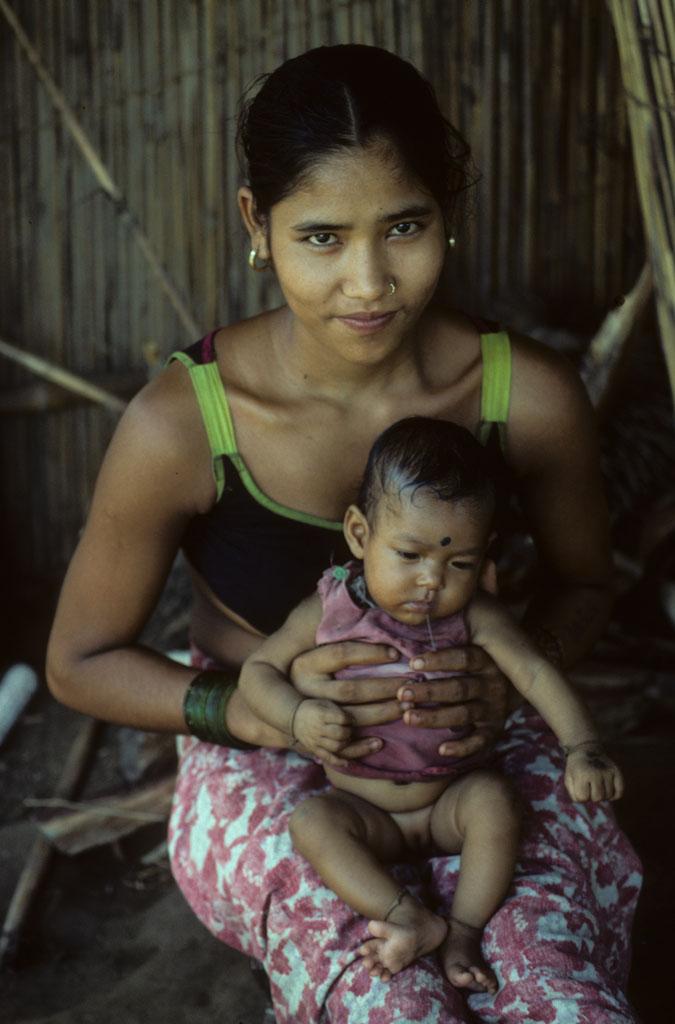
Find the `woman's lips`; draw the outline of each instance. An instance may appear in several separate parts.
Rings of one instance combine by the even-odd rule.
[[[395,311],[376,315],[370,314],[355,314],[348,316],[341,316],[336,318],[341,322],[354,331],[361,334],[368,334],[377,332],[387,325],[388,325],[395,315]]]

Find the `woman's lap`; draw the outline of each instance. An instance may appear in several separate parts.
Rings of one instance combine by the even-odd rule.
[[[368,977],[355,951],[367,935],[366,922],[334,896],[290,845],[288,816],[299,801],[325,785],[321,769],[293,754],[272,751],[238,752],[186,739],[178,778],[170,831],[170,846],[175,877],[196,914],[217,938],[262,961],[269,976],[278,1023],[329,1021],[333,1024],[386,1024],[394,1020],[422,1024],[462,1024],[469,1019],[465,999],[442,978],[433,957],[426,958],[384,983]],[[518,1024],[626,1024],[634,1020],[622,994],[629,963],[629,932],[640,882],[640,864],[606,805],[579,805],[568,802],[561,779],[561,756],[555,740],[535,715],[518,712],[512,719],[499,749],[499,762],[531,807],[512,893],[486,929],[485,950],[501,981],[498,996],[471,995],[470,1005],[479,1021]],[[421,864],[398,866],[397,877],[430,905],[447,912],[456,881],[458,857],[434,857]]]

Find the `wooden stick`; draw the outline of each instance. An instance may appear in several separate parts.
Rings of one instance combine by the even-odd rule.
[[[129,808],[125,805],[123,797],[119,802],[106,802],[99,804],[91,802],[83,802],[67,800],[62,798],[25,798],[22,804],[28,808],[40,808],[69,811],[79,814],[81,818],[94,818],[99,817],[106,818],[115,817],[141,823],[160,823],[166,820],[166,813],[140,811]]]
[[[0,939],[0,968],[15,951],[21,928],[30,910],[33,899],[44,876],[52,853],[52,845],[42,836],[38,836],[29,854],[24,868],[20,876],[7,912]],[[71,747],[61,776],[55,790],[55,797],[67,799],[72,796],[80,780],[83,771],[92,749],[99,722],[90,718],[85,718],[82,723]]]
[[[32,372],[49,381],[92,401],[100,404],[114,412],[119,413],[125,409],[126,403],[116,396],[72,373],[42,358],[15,346],[0,337],[0,354],[21,365]]]
[[[37,807],[53,807],[61,812],[39,823],[38,827],[45,838],[62,853],[72,855],[94,847],[114,842],[146,825],[166,822],[170,811],[175,784],[175,776],[171,775],[158,782],[120,796],[112,796],[82,803],[57,798],[50,800],[25,800],[23,805]]]
[[[0,415],[37,414],[74,407],[90,401],[88,396],[84,396],[47,381],[40,380],[30,384],[14,388],[7,388],[0,390]],[[141,371],[132,371],[127,373],[105,374],[82,378],[88,383],[124,400],[129,399],[146,384],[147,376]]]
[[[672,64],[675,60],[675,34],[671,30],[674,22],[666,4],[662,11],[656,0],[607,0],[615,30],[626,96],[638,193],[655,285],[657,311],[662,343],[672,391],[675,396],[675,235],[675,199],[672,194],[675,177],[675,111],[672,98]],[[661,54],[659,44],[666,49]]]
[[[592,402],[597,407],[605,398],[612,374],[627,340],[652,292],[653,278],[650,264],[646,263],[641,272],[639,279],[619,307],[609,312],[591,342],[584,359],[581,374]]]
[[[195,321],[155,251],[150,240],[141,228],[128,206],[121,191],[112,178],[105,165],[93,146],[70,106],[26,34],[14,11],[5,0],[0,0],[0,10],[12,29],[26,57],[33,67],[70,134],[103,190],[115,204],[122,219],[127,223],[136,242],[144,256],[150,269],[185,327],[191,339],[196,338],[201,332]]]

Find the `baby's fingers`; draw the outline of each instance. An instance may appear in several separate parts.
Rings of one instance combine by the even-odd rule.
[[[614,766],[612,770],[605,779],[605,787],[606,799],[611,800],[616,800],[622,798],[624,791],[624,785],[622,773],[618,767]]]
[[[591,797],[591,790],[590,783],[587,776],[577,772],[572,772],[568,770],[565,775],[565,784],[571,799],[576,802],[587,802]]]
[[[315,756],[324,764],[333,767],[343,767],[347,766],[349,762],[330,750],[326,747],[316,747]]]
[[[617,787],[617,783],[620,785],[622,781],[620,773],[616,767],[614,766],[599,772],[592,780],[592,800],[611,800],[618,799],[620,793]]]
[[[350,740],[353,731],[351,725],[329,725],[322,729],[320,740],[326,744],[333,743],[343,746]]]
[[[322,730],[321,734],[317,736],[317,744],[324,748],[334,752],[345,746],[351,737],[351,729],[343,729],[340,727],[330,727],[330,731],[327,729]]]
[[[367,756],[376,752],[382,748],[383,744],[382,740],[374,737],[361,737],[341,748],[340,752],[341,756],[350,760],[355,760]]]
[[[594,772],[591,776],[589,782],[590,787],[591,799],[594,802],[598,802],[606,799],[605,782],[605,773],[601,772]]]

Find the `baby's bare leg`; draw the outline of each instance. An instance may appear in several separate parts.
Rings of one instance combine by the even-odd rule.
[[[335,791],[308,799],[297,808],[290,819],[290,831],[295,846],[309,861],[327,885],[357,912],[370,919],[369,929],[374,923],[386,930],[360,948],[370,974],[386,980],[419,957],[439,947],[447,932],[447,924],[407,893],[399,899],[401,889],[383,867],[382,862],[399,858],[405,851],[404,835],[389,814],[353,794]]]
[[[446,975],[453,984],[476,991],[497,991],[496,977],[485,963],[480,952],[482,930],[504,899],[512,881],[518,847],[521,817],[518,798],[506,778],[489,771],[476,771],[450,786],[441,796],[433,807],[431,818],[431,833],[435,842],[448,853],[456,852],[461,848],[461,866],[449,924],[449,931],[441,950],[441,957]]]

